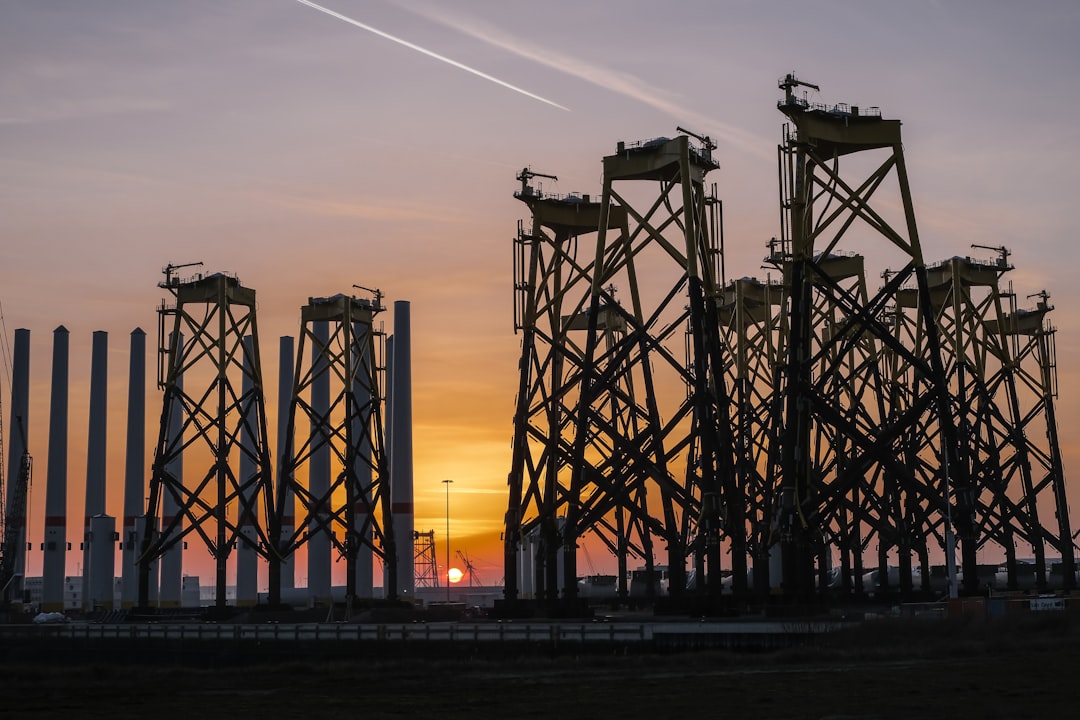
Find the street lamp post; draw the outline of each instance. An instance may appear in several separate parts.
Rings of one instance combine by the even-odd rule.
[[[445,479],[441,482],[446,486],[446,562],[446,576],[446,602],[450,603],[450,581],[449,577],[450,565],[450,526],[449,495],[450,485],[454,481],[450,479]]]

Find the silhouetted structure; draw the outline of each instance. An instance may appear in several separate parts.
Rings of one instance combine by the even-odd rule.
[[[309,550],[309,589],[318,600],[321,591],[329,601],[329,566],[325,567],[325,586],[321,590],[313,585],[312,544],[317,538],[347,562],[346,590],[349,600],[358,596],[358,568],[366,570],[366,584],[360,579],[366,597],[371,595],[371,554],[383,559],[389,598],[394,596],[396,551],[391,518],[388,457],[384,446],[378,336],[372,320],[383,309],[378,292],[373,301],[340,294],[329,298],[313,298],[301,309],[301,333],[297,353],[298,360],[290,399],[279,490],[278,517],[293,514],[284,504],[294,496],[299,510],[292,533],[275,541],[275,545],[286,558],[305,543]],[[281,588],[271,585],[271,602],[277,602]]]
[[[526,537],[535,538],[535,596],[548,602],[576,603],[578,539],[592,533],[619,559],[621,597],[626,597],[627,560],[636,556],[652,573],[657,543],[665,553],[674,596],[686,588],[686,561],[692,554],[701,590],[720,588],[721,490],[735,491],[715,297],[718,291],[719,249],[704,178],[715,167],[708,138],[699,149],[684,135],[636,144],[620,143],[616,153],[604,158],[604,191],[599,205],[584,197],[546,197],[528,184],[535,173],[521,172],[522,190],[516,194],[533,212],[533,232],[519,231],[515,286],[517,293],[515,327],[524,331],[505,544],[506,600],[518,600],[518,552]],[[578,253],[579,235],[597,231],[595,254]],[[659,287],[639,281],[644,267],[664,278]],[[740,503],[725,515],[733,528],[741,524]],[[620,285],[629,300],[626,308],[615,297]],[[730,532],[736,545],[744,533]],[[732,557],[744,557],[741,545]],[[737,571],[745,578],[745,561]]]
[[[227,561],[237,542],[256,543],[255,551],[268,560],[274,577],[278,558],[271,543],[274,520],[272,470],[268,447],[254,290],[243,287],[235,277],[217,273],[183,282],[171,274],[175,266],[168,266],[162,287],[174,296],[175,306],[161,305],[160,318],[161,387],[164,391],[159,437],[155,452],[146,513],[146,536],[140,557],[139,605],[148,606],[151,562],[190,536],[199,538],[215,560],[216,602],[220,608],[226,605]],[[182,457],[188,466],[188,476],[197,478],[189,484],[169,470],[171,462]],[[178,511],[169,521],[159,524],[165,495],[174,499]],[[243,475],[237,466],[241,453],[251,459],[250,475]],[[255,539],[240,530],[242,525],[256,528]],[[245,390],[239,380],[246,376],[250,380]],[[204,468],[201,473],[191,474],[192,466]],[[241,441],[242,434],[252,439],[250,443]]]

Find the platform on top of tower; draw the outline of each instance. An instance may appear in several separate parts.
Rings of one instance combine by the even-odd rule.
[[[992,318],[986,321],[986,332],[995,333],[1001,332],[1007,335],[1013,335],[1030,336],[1053,331],[1045,321],[1045,315],[1054,308],[1041,303],[1036,309],[1018,309],[1015,313],[1007,312],[1001,322]]]
[[[332,319],[339,316],[347,306],[352,310],[366,311],[373,314],[386,310],[381,301],[381,294],[374,298],[365,298],[341,293],[332,296],[308,298],[308,306],[316,310],[321,319]]]
[[[694,180],[701,181],[706,173],[719,168],[719,163],[712,158],[711,150],[708,146],[701,148],[694,144],[687,135],[680,135],[674,138],[660,137],[642,141],[632,142],[618,141],[615,154],[603,157],[604,176],[611,180],[668,180],[681,163],[684,144],[690,171]]]
[[[927,271],[929,283],[931,287],[950,285],[958,280],[961,284],[969,286],[996,286],[1003,272],[1013,269],[1010,265],[1003,265],[999,262],[976,259],[969,257],[955,256],[948,259],[928,266]]]
[[[810,102],[807,98],[794,97],[781,99],[777,103],[778,108],[788,114],[795,112],[813,113],[838,119],[853,120],[864,122],[875,122],[883,120],[880,108],[876,106],[863,107],[846,103],[827,104]]]
[[[237,276],[222,271],[204,275],[200,274],[189,280],[175,283],[168,287],[176,296],[178,303],[213,303],[218,301],[221,293],[224,292],[224,298],[230,302],[243,305],[253,305],[255,301],[255,290],[243,286]]]
[[[616,303],[603,303],[598,307],[596,329],[601,332],[606,331],[625,332],[627,328],[625,314],[621,311]],[[585,312],[581,312],[570,315],[561,316],[562,328],[564,332],[588,330],[589,326],[589,315]]]
[[[546,203],[575,207],[593,205],[600,206],[600,197],[581,192],[559,193],[545,192],[541,189],[537,189],[527,185],[525,191],[519,190],[514,192],[514,197],[531,205],[536,202],[542,201]]]
[[[597,197],[594,201],[587,195],[579,202],[569,202],[559,198],[546,197],[530,203],[535,223],[548,228],[557,233],[564,232],[573,235],[597,231],[602,213],[602,205]],[[611,206],[608,212],[607,227],[616,229],[624,226],[627,221],[627,213],[625,208],[620,206]]]
[[[817,91],[819,86],[797,79],[792,73],[780,79],[778,86],[785,91],[785,96],[777,102],[778,109],[790,118],[798,130],[793,140],[813,146],[817,154],[823,157],[844,155],[849,153],[900,145],[900,120],[884,119],[879,108],[875,106],[862,107],[845,103],[827,104],[811,102],[804,93],[801,98],[794,93],[796,87],[805,87]]]

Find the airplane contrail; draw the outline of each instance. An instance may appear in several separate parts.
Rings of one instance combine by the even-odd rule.
[[[296,0],[300,3],[344,21],[362,29],[421,53],[526,96],[562,110],[571,111],[567,107],[492,76],[481,71],[390,34],[324,7],[308,0]]]
[[[632,75],[594,64],[571,55],[536,46],[527,39],[509,33],[489,23],[469,18],[458,13],[451,14],[429,3],[412,1],[406,3],[397,0],[396,5],[427,20],[439,23],[498,48],[605,89],[643,103],[693,126],[713,129],[712,134],[752,154],[767,158],[775,157],[775,142],[743,128],[720,122],[695,110],[677,97]]]

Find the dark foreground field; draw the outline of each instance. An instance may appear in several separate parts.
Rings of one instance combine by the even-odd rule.
[[[830,718],[851,720],[877,718],[1080,718],[1080,619],[1058,613],[995,621],[876,621],[823,639],[816,645],[766,654],[711,652],[660,655],[625,652],[585,655],[536,653],[515,657],[493,657],[482,648],[463,645],[457,659],[413,657],[364,657],[320,663],[220,665],[215,670],[172,665],[164,658],[146,658],[141,662],[53,665],[10,663],[0,666],[0,716],[7,718],[239,718],[554,718]]]

